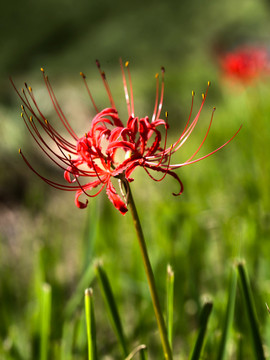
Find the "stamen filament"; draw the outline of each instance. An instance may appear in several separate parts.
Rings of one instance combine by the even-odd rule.
[[[131,116],[134,117],[135,115],[134,108],[134,104],[133,89],[132,85],[131,76],[129,68],[129,63],[128,60],[125,64],[125,66],[127,69],[129,81],[130,91],[131,107]]]
[[[159,87],[159,75],[158,72],[155,76],[156,80],[156,93],[155,102],[154,109],[152,117],[152,123],[156,118],[157,109],[158,103]]]
[[[160,101],[158,109],[157,118],[158,120],[162,109],[163,104],[164,92],[164,78],[165,68],[163,67],[161,68],[162,78],[161,88]]]
[[[209,125],[206,133],[203,140],[200,145],[194,153],[186,162],[188,162],[192,160],[196,155],[199,151],[204,143],[208,135],[212,124],[214,112],[215,112],[216,108],[214,106],[212,113]]]
[[[80,74],[82,78],[87,91],[91,101],[97,113],[99,112],[98,108],[95,103],[89,88],[87,83],[86,81],[86,77],[84,73],[80,72]]]
[[[126,102],[128,111],[128,115],[131,116],[131,108],[130,103],[129,96],[128,92],[126,79],[123,66],[122,60],[120,57],[120,65],[122,74],[123,84],[125,95]]]
[[[116,109],[116,108],[111,92],[108,84],[106,78],[105,72],[102,72],[101,69],[100,64],[98,60],[96,60],[96,64],[98,68],[100,74],[105,88],[109,98],[110,103],[112,107],[112,108]]]
[[[65,116],[57,100],[53,90],[51,86],[47,75],[46,77],[44,71],[43,73],[43,77],[50,97],[56,112],[59,118],[66,129],[72,137],[76,140],[78,140],[78,138],[68,121]]]

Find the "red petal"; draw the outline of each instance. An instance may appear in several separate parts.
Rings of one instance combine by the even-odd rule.
[[[117,193],[110,180],[109,180],[107,185],[106,192],[110,201],[112,202],[116,209],[118,209],[122,215],[126,215],[125,214],[128,210],[126,205],[121,198]]]
[[[110,150],[116,148],[120,148],[125,149],[123,150],[130,149],[131,151],[135,151],[135,146],[134,144],[127,141],[114,141],[109,144],[107,148],[107,152],[108,154]]]
[[[86,208],[88,204],[88,200],[87,200],[85,201],[87,202],[83,203],[80,201],[79,200],[80,195],[84,192],[82,190],[78,190],[76,193],[75,198],[75,203],[78,208],[82,209]]]

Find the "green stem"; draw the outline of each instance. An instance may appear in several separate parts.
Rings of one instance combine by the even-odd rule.
[[[138,215],[132,194],[129,185],[127,184],[128,201],[132,215],[135,228],[137,235],[145,269],[146,274],[151,295],[154,309],[159,331],[163,349],[164,355],[166,360],[172,360],[172,353],[168,339],[167,332],[164,319],[162,313],[160,303],[158,297],[154,276],[148,254],[146,244]]]

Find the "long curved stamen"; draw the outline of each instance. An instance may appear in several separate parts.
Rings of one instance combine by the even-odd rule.
[[[52,128],[51,126],[49,131],[47,124],[48,126],[47,120],[40,110],[37,104],[31,87],[27,87],[27,86],[26,82],[25,85],[27,89],[28,93],[28,94],[39,113],[42,119],[42,120],[36,115],[23,89],[23,93],[24,95],[28,105],[29,105],[28,109],[31,113],[33,115],[29,117],[23,106],[22,107],[23,112],[25,113],[33,128],[34,121],[30,120],[32,116],[36,119],[42,128],[51,139],[55,141],[56,141],[57,138],[57,143],[62,145],[63,147],[64,143],[68,148],[69,146],[68,151],[72,151],[69,149],[72,148],[75,150],[75,146],[62,137],[53,127]],[[35,131],[41,141],[43,138],[38,130],[36,126],[35,127]],[[44,140],[43,142],[45,146],[46,145],[47,145]]]
[[[27,113],[22,113],[21,116],[23,119],[28,130],[41,150],[46,154],[51,161],[52,161],[59,167],[63,170],[67,169],[60,163],[55,160],[50,154],[51,153],[59,160],[65,164],[65,165],[69,165],[70,163],[69,161],[65,161],[66,159],[60,156],[54,151],[53,151],[45,141],[39,132],[32,118],[33,117],[28,117]],[[24,114],[26,114],[28,120],[32,127],[33,131],[31,129],[24,117]],[[34,131],[36,135],[36,137],[33,132]],[[42,143],[44,146],[40,145]],[[48,151],[46,149],[47,147]]]
[[[96,169],[96,166],[92,158],[92,156],[90,152],[89,154],[91,162],[91,164],[97,177],[100,181],[102,183],[104,183],[100,177]]]
[[[28,130],[31,135],[37,144],[40,148],[53,162],[64,170],[66,169],[60,165],[45,149],[41,144],[41,143],[51,152],[61,160],[62,160],[48,145],[43,138],[35,125],[32,116],[28,117],[28,115],[26,112],[22,112],[21,115]],[[31,129],[29,125],[28,124],[29,121],[31,126],[33,130],[33,131]],[[24,116],[26,115],[28,121],[27,122]],[[34,135],[35,132],[36,136]]]
[[[50,83],[47,75],[45,75],[45,72],[43,68],[41,68],[41,71],[43,75],[44,81],[46,86],[53,105],[56,112],[59,118],[66,129],[71,136],[77,141],[78,139],[78,137],[72,128],[64,114],[57,100],[53,90]]]
[[[109,98],[110,103],[112,107],[112,108],[116,109],[116,108],[111,92],[107,81],[106,78],[105,72],[102,72],[101,69],[100,64],[98,60],[96,60],[96,64],[98,68],[100,74],[105,88]]]
[[[45,119],[45,118],[43,114],[40,111],[35,101],[35,99],[33,95],[32,88],[27,86],[26,82],[25,85],[27,92],[36,108],[38,111],[38,112],[44,121]],[[26,94],[24,89],[22,89],[22,92],[24,96],[25,100],[27,104],[27,107],[28,109],[35,118],[39,118],[38,117],[35,112]]]
[[[45,118],[44,123],[48,126],[42,126],[48,136],[56,143],[58,147],[69,152],[69,153],[76,154],[76,147],[75,145],[71,143],[59,134],[59,132],[55,130],[55,129]]]
[[[165,129],[165,134],[164,149],[162,152],[162,154],[159,162],[157,166],[161,166],[160,165],[162,162],[165,156],[166,152],[167,140],[168,126],[166,126]],[[166,111],[165,115],[166,119],[166,123],[167,123],[168,117],[168,112]],[[170,157],[171,158],[172,147],[171,145]]]
[[[49,123],[45,118],[44,123],[43,123],[37,118],[38,122],[46,133],[57,145],[58,146],[71,153],[76,154],[75,150],[75,146],[67,141],[59,135],[59,137],[58,138],[58,134],[55,130]],[[22,107],[22,111],[23,109],[21,116],[23,119],[28,129],[31,134],[35,139],[37,142],[37,140],[32,132],[28,126],[27,122],[25,120],[24,116],[25,114],[27,118],[37,137],[43,144],[48,149],[56,156],[58,155],[48,146],[48,145],[42,136],[34,122],[32,116],[29,117],[23,106]],[[59,159],[61,159],[60,156]]]
[[[59,190],[68,191],[76,191],[81,190],[86,196],[90,197],[94,197],[96,196],[102,191],[106,184],[106,182],[103,182],[103,184],[97,193],[96,193],[92,195],[87,193],[84,188],[88,186],[89,188],[89,184],[83,185],[81,185],[77,176],[76,179],[78,186],[65,185],[63,184],[57,183],[45,177],[40,174],[33,168],[24,155],[21,149],[19,149],[19,154],[20,154],[27,165],[36,175],[49,185]]]
[[[41,111],[35,99],[33,92],[32,87],[28,87],[26,83],[25,82],[25,86],[27,90],[28,94],[30,97],[36,109],[43,120],[45,120],[45,117]],[[27,96],[23,90],[23,93],[27,102],[27,103],[29,106],[29,110],[37,119],[38,117],[35,113],[35,112],[30,103]]]
[[[91,163],[91,164],[93,171],[88,171],[79,169],[78,167],[75,167],[78,172],[79,170],[79,176],[97,176],[97,177],[102,184],[103,182],[103,181],[98,173],[97,168],[98,167],[94,162],[93,158],[90,152],[89,151],[89,155]],[[87,156],[83,156],[81,153],[82,159],[83,159],[85,163],[87,163],[89,167],[89,160]],[[100,169],[100,171],[101,171],[107,175],[108,175],[108,172],[105,171]],[[104,164],[101,157],[98,156],[98,159]]]
[[[47,134],[50,138],[51,137],[54,141],[56,137],[59,145],[60,143],[63,148],[64,148],[64,144],[68,147],[67,151],[75,153],[71,150],[71,149],[75,150],[75,146],[68,141],[64,138],[52,127],[51,126],[51,131],[53,131],[54,135],[54,140],[51,134],[51,132],[47,130],[49,129],[43,124],[47,121],[45,117],[40,110],[36,102],[33,92],[32,88],[25,83],[25,86],[27,90],[27,92],[42,119],[42,120],[38,117],[30,103],[26,93],[25,92],[22,88],[22,92],[24,96],[25,100],[22,98],[17,89],[11,78],[10,79],[12,85],[22,101],[24,105],[21,106],[21,107],[23,111],[26,115],[28,119],[32,118],[28,116],[26,110],[25,112],[25,107],[29,110],[32,115],[38,122],[43,129]],[[39,138],[42,138],[39,132]]]
[[[178,164],[170,165],[170,169],[172,170],[188,165],[198,162],[214,154],[220,150],[224,147],[234,139],[241,129],[243,125],[241,125],[235,134],[226,142],[222,145],[206,155],[203,156],[197,159],[187,162],[180,164]]]
[[[19,154],[20,154],[27,165],[35,174],[45,182],[51,186],[55,188],[60,190],[71,191],[75,191],[80,189],[81,188],[77,186],[65,185],[58,183],[55,182],[46,178],[37,172],[31,165],[24,155],[21,149],[19,149]]]
[[[33,115],[34,116],[36,117],[36,114],[35,114],[33,109],[30,104],[24,91],[24,89],[22,89],[22,92],[24,96],[24,98],[21,95],[14,83],[11,77],[9,78],[12,85],[17,94],[24,105]],[[23,99],[25,98],[25,100]]]
[[[195,93],[196,92],[192,91],[192,98],[190,111],[189,116],[184,129],[180,137],[178,138],[181,139],[182,139],[188,127],[192,114],[194,102]]]
[[[26,112],[22,112],[21,116],[23,119],[28,130],[40,148],[48,157],[54,163],[63,170],[67,171],[65,167],[60,163],[55,160],[50,154],[51,153],[59,160],[65,164],[65,166],[74,166],[70,161],[70,159],[65,155],[63,151],[59,145],[56,141],[55,142],[61,152],[63,156],[62,158],[59,154],[58,154],[51,148],[49,146],[45,141],[38,130],[34,122],[32,117],[28,117],[28,115]],[[87,171],[83,171],[77,168],[76,168],[80,176],[87,176],[91,175],[91,173]],[[24,119],[24,115],[26,115],[27,119],[36,135],[36,137],[30,128],[25,118]],[[50,126],[47,120],[45,120],[45,122],[48,127]],[[71,152],[69,148],[64,150]],[[46,147],[49,151],[49,152],[45,150]],[[42,143],[45,147],[45,148],[40,144]],[[52,139],[55,140],[54,138],[52,135]]]
[[[206,92],[202,94],[202,102],[198,112],[191,124],[188,127],[182,134],[178,140],[174,143],[173,148],[173,152],[175,152],[184,144],[191,134],[196,125],[198,121],[205,102],[209,87],[210,87],[210,82],[208,82],[208,86]],[[192,107],[193,105],[193,98],[192,100]],[[194,96],[193,92],[192,95]]]
[[[157,118],[158,120],[162,109],[164,94],[164,78],[165,68],[163,67],[161,68],[162,78],[161,89],[160,100],[158,108]]]
[[[45,121],[42,121],[36,116],[32,113],[32,114],[38,122],[42,128],[51,139],[56,142],[57,145],[70,152],[74,154],[77,152],[75,152],[76,148],[75,145],[71,143],[59,134],[55,129],[55,128],[50,125],[47,120],[43,115],[42,118]],[[42,137],[37,128],[36,126],[36,129],[39,134],[39,138],[42,139]],[[25,110],[24,112],[29,120],[28,114],[27,114]],[[45,141],[43,145],[46,145]]]
[[[97,113],[99,112],[99,111],[93,98],[88,85],[86,81],[86,75],[82,72],[80,72],[80,74],[82,78],[88,94],[92,103],[92,104],[94,107]]]
[[[135,115],[134,108],[134,104],[133,89],[132,85],[131,76],[129,68],[129,63],[128,60],[125,64],[125,66],[127,69],[129,81],[130,92],[131,106],[131,116],[134,117]]]
[[[81,185],[78,179],[78,177],[76,177],[76,182],[77,180],[78,185],[84,194],[89,197],[95,197],[100,194],[103,189],[105,186],[107,182],[100,182],[103,184],[99,190],[98,191],[98,192],[92,195],[86,192],[87,191],[83,188],[88,186],[86,185],[88,184],[84,185]]]
[[[169,170],[170,166],[171,157],[171,153],[170,151],[169,156],[168,163],[166,167],[164,174],[162,177],[163,178],[158,179],[154,178],[150,173],[144,165],[143,167],[144,169],[151,179],[157,182],[159,182],[163,180],[166,176]],[[172,144],[170,148],[172,151]],[[158,167],[160,164],[160,163],[156,166]],[[150,165],[149,168],[151,169]]]
[[[155,102],[154,109],[152,117],[152,122],[155,121],[156,117],[158,103],[159,87],[159,75],[157,72],[155,76],[156,80],[156,93]]]
[[[32,108],[25,92],[23,90],[23,93],[27,102],[29,106],[28,108],[29,110],[39,123],[43,129],[52,140],[56,142],[58,146],[60,146],[66,150],[70,152],[75,153],[75,146],[68,141],[59,134],[51,125],[48,128],[48,124],[47,120],[40,110],[36,101],[35,98],[32,88],[25,83],[25,86],[27,90],[28,94],[36,108],[43,121],[41,121]],[[72,147],[74,151],[70,151]],[[47,126],[43,125],[46,124]]]
[[[188,162],[192,160],[196,155],[199,151],[204,143],[208,135],[212,124],[214,113],[216,109],[214,106],[212,113],[209,125],[206,133],[203,140],[200,145],[194,153],[186,162]]]
[[[128,92],[126,79],[123,66],[122,60],[120,57],[120,64],[122,75],[124,89],[126,102],[128,111],[128,115],[131,116],[131,108],[130,103],[129,96]]]

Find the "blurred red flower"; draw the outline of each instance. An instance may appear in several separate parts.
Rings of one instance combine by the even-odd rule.
[[[244,82],[248,82],[254,79],[259,77],[264,74],[268,73],[270,69],[269,57],[267,52],[265,48],[253,47],[251,46],[249,47],[241,47],[231,52],[224,54],[221,58],[221,65],[225,74],[226,75],[240,80]]]
[[[65,185],[46,178],[34,169],[20,149],[19,151],[27,165],[44,181],[55,188],[68,191],[76,191],[75,202],[79,208],[86,208],[88,201],[83,202],[79,199],[83,194],[87,197],[97,196],[105,187],[108,197],[115,207],[124,215],[127,211],[128,194],[126,183],[133,181],[132,174],[137,167],[142,167],[153,180],[160,181],[168,174],[178,181],[180,188],[178,192],[172,195],[180,195],[183,190],[183,184],[174,170],[183,166],[197,162],[213,154],[225,146],[236,134],[224,144],[206,155],[196,158],[195,157],[202,146],[209,132],[213,117],[213,110],[210,122],[202,142],[195,152],[184,163],[171,164],[171,157],[184,144],[191,134],[199,119],[206,97],[210,83],[209,83],[198,112],[191,122],[194,94],[192,92],[192,104],[188,120],[182,133],[171,146],[167,146],[167,135],[168,125],[166,112],[165,120],[160,118],[163,103],[164,87],[164,68],[161,69],[161,90],[159,91],[160,82],[158,73],[156,77],[156,96],[153,114],[151,120],[147,116],[141,119],[135,116],[134,109],[133,92],[128,62],[123,66],[121,59],[120,62],[121,69],[128,114],[128,119],[126,125],[120,119],[104,72],[102,72],[98,60],[97,65],[110,102],[110,107],[100,111],[95,103],[86,81],[85,75],[81,73],[84,82],[94,108],[97,114],[93,119],[89,130],[81,138],[76,134],[65,116],[58,102],[48,78],[43,69],[41,69],[46,86],[51,100],[58,117],[70,138],[63,137],[46,118],[40,110],[35,98],[32,88],[25,85],[21,95],[12,81],[12,83],[23,104],[21,115],[29,131],[38,145],[49,158],[64,171]],[[116,191],[112,182],[113,178],[118,179],[120,184],[120,191]],[[154,178],[153,171],[161,174],[160,179]],[[165,133],[163,141],[161,130],[162,126]]]

